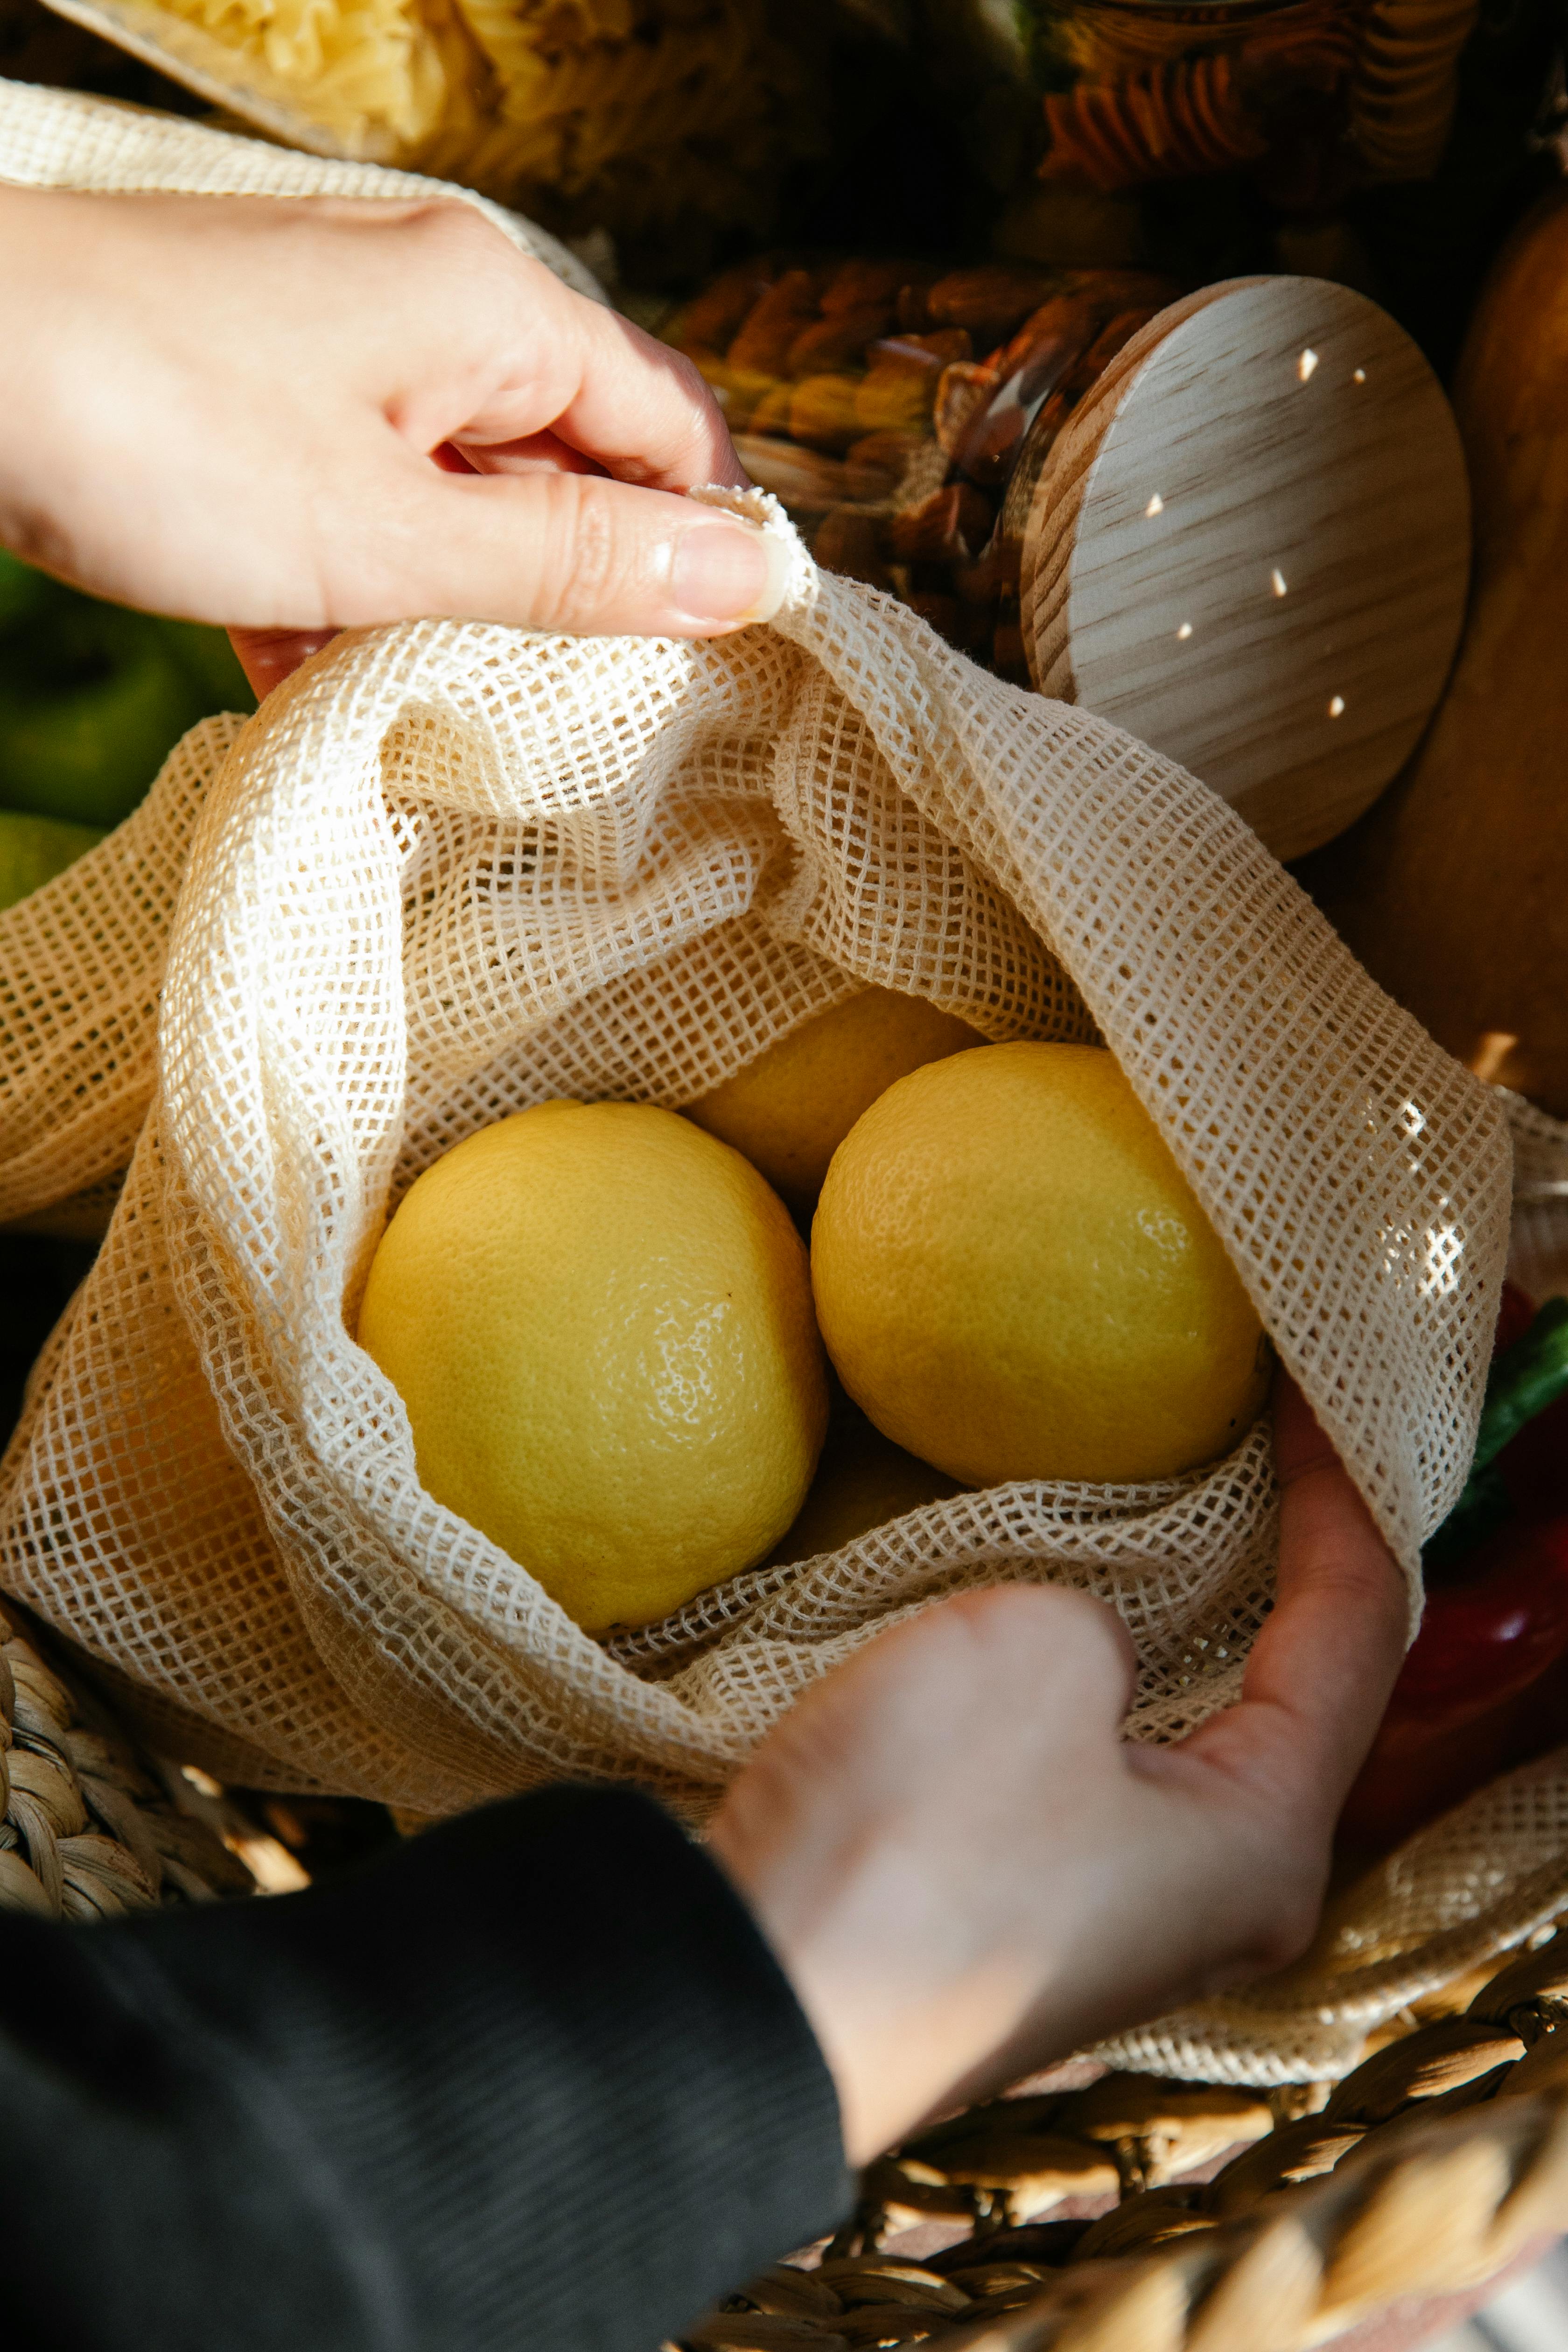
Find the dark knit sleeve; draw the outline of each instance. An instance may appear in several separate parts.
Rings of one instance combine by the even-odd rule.
[[[631,1792],[562,1789],[493,1806],[423,1837],[363,1873],[297,1895],[79,1929],[0,1916],[0,2200],[5,2251],[0,2336],[20,2352],[650,2352],[749,2273],[835,2225],[849,2198],[833,2085],[810,2030],[765,1941],[724,1877],[655,1804]]]

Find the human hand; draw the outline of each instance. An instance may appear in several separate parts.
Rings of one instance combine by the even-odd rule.
[[[190,618],[237,625],[240,648],[263,688],[337,627],[446,614],[584,633],[721,634],[768,614],[778,604],[777,550],[758,531],[677,495],[700,483],[744,484],[722,417],[694,368],[622,318],[569,289],[468,205],[79,194],[0,188],[0,541],[96,594]]]
[[[931,2113],[994,2092],[1054,2057],[1174,2005],[1284,1965],[1310,1939],[1326,1885],[1333,1825],[1398,1673],[1406,1631],[1405,1591],[1394,1562],[1296,1388],[1281,1377],[1276,1391],[1278,1474],[1283,1489],[1278,1603],[1249,1656],[1242,1699],[1172,1748],[1133,1745],[1121,1737],[1134,1675],[1131,1643],[1108,1606],[1058,1588],[1000,1587],[946,1601],[877,1641],[812,1690],[772,1732],[731,1790],[710,1830],[710,1851],[750,1902],[812,2021],[838,2089],[848,2157],[860,2164]]]

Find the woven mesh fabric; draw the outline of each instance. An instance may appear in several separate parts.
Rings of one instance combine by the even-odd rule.
[[[574,640],[446,622],[345,635],[240,727],[212,721],[186,740],[136,818],[0,924],[0,1213],[38,1214],[129,1169],[101,1254],[52,1340],[0,1475],[0,1580],[109,1668],[157,1738],[262,1785],[355,1790],[427,1813],[552,1776],[637,1776],[697,1819],[795,1694],[898,1616],[963,1584],[1047,1578],[1105,1595],[1129,1622],[1142,1662],[1133,1736],[1169,1739],[1230,1698],[1270,1591],[1277,1525],[1266,1427],[1209,1470],[1146,1487],[1016,1485],[930,1506],[835,1554],[737,1583],[615,1650],[584,1636],[518,1564],[420,1490],[401,1403],[351,1337],[365,1269],[391,1205],[439,1151],[489,1120],[552,1096],[689,1103],[816,1011],[870,982],[923,995],[994,1037],[1104,1038],[1161,1129],[1408,1575],[1415,1622],[1420,1541],[1457,1497],[1469,1459],[1509,1232],[1510,1147],[1503,1106],[1380,992],[1237,815],[1183,770],[1088,713],[1005,686],[951,652],[904,606],[815,570],[771,500],[738,501],[792,546],[791,592],[775,623],[717,645]],[[14,89],[0,94],[0,171],[96,186],[95,143],[125,135],[116,110]],[[138,117],[140,185],[169,185],[205,133]],[[254,185],[279,159],[229,139],[203,151],[202,185]],[[289,157],[289,193],[341,182],[341,168]],[[1230,2024],[1212,2016],[1204,2072],[1225,2067]]]
[[[1358,2063],[1364,2036],[1419,1999],[1522,1942],[1568,1903],[1568,1748],[1497,1780],[1415,1836],[1331,1906],[1310,1951],[1292,1968],[1244,1993],[1195,2006],[1107,2043],[1095,2053],[1112,2064],[1179,2076],[1195,2072],[1242,2084],[1281,2084],[1338,2077]],[[1513,1135],[1515,1202],[1510,1275],[1537,1299],[1568,1293],[1568,1124],[1552,1119],[1517,1095],[1497,1089]]]
[[[535,224],[463,187],[391,169],[307,154],[107,100],[0,80],[0,178],[31,185],[105,193],[146,192],[410,200],[450,199],[473,205],[513,242],[583,294],[603,300],[597,281],[569,248]]]

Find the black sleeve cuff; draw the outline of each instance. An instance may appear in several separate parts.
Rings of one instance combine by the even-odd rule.
[[[295,1895],[78,1931],[0,1920],[0,2189],[7,2217],[10,2318],[32,2317],[11,2341],[100,2352],[648,2352],[757,2267],[832,2227],[849,2201],[833,2084],[792,1990],[745,1907],[719,1871],[649,1800],[626,1791],[556,1789],[499,1805],[434,1832],[361,1874]]]

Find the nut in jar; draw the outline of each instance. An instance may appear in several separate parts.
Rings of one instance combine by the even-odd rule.
[[[742,264],[716,278],[666,326],[667,338],[697,363],[722,406],[746,470],[788,509],[823,566],[899,595],[957,647],[1019,683],[1027,681],[1017,606],[1023,530],[1033,487],[1057,433],[1115,353],[1177,293],[1173,282],[1141,270],[1037,268],[995,262],[951,270],[925,262],[858,257],[826,262],[773,255]]]

